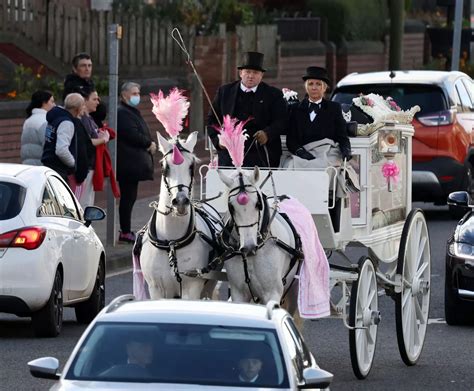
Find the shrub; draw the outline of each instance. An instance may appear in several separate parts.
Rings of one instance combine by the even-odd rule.
[[[386,31],[386,22],[388,14],[388,8],[385,0],[365,0],[363,3],[359,0],[309,0],[308,5],[313,15],[316,16],[326,17],[328,22],[328,39],[339,44],[344,40],[352,41],[359,40],[377,40],[382,40]]]

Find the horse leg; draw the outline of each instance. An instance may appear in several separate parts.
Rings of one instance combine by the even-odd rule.
[[[298,284],[296,280],[290,288],[282,302],[282,307],[289,312],[292,316],[295,324],[299,331],[303,331],[303,318],[301,318],[298,307]]]
[[[204,285],[204,281],[202,279],[195,277],[191,278],[183,278],[183,282],[182,299],[189,300],[198,300],[201,298],[201,294],[203,290]]]
[[[165,298],[165,292],[162,287],[155,284],[151,285],[149,283],[148,288],[150,295],[150,299],[155,300]]]

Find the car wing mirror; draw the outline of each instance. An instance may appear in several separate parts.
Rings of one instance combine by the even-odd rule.
[[[305,368],[303,371],[303,377],[305,385],[298,387],[303,389],[308,388],[319,388],[323,389],[329,386],[333,379],[333,374],[329,372],[319,368]]]
[[[45,357],[39,358],[28,362],[28,365],[30,372],[34,377],[47,379],[58,380],[62,376],[58,372],[59,366],[59,362],[57,358],[51,357]]]
[[[85,226],[90,226],[91,222],[94,221],[103,220],[106,216],[106,214],[104,210],[98,207],[94,206],[89,206],[85,208],[84,213]]]
[[[472,200],[469,194],[465,191],[456,191],[458,192],[453,192],[449,194],[447,202],[447,204],[456,208],[461,208],[464,210],[469,210],[472,206]]]

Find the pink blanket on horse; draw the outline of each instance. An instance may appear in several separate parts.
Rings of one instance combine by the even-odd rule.
[[[280,212],[287,214],[301,238],[304,256],[304,261],[300,270],[299,281],[298,306],[301,317],[306,318],[320,318],[330,315],[329,267],[329,264],[325,253],[319,239],[316,227],[313,220],[312,216],[304,205],[294,198],[286,199],[280,203]]]
[[[141,269],[139,257],[132,253],[133,265],[133,293],[136,299],[141,300],[145,300],[150,298],[144,277]]]

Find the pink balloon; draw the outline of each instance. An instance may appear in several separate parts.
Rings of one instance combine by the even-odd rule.
[[[237,197],[237,202],[241,205],[246,205],[249,201],[249,197],[247,192],[240,192]]]
[[[175,145],[173,145],[172,160],[173,164],[179,165],[183,163],[184,162],[184,158],[181,152],[177,146]]]

